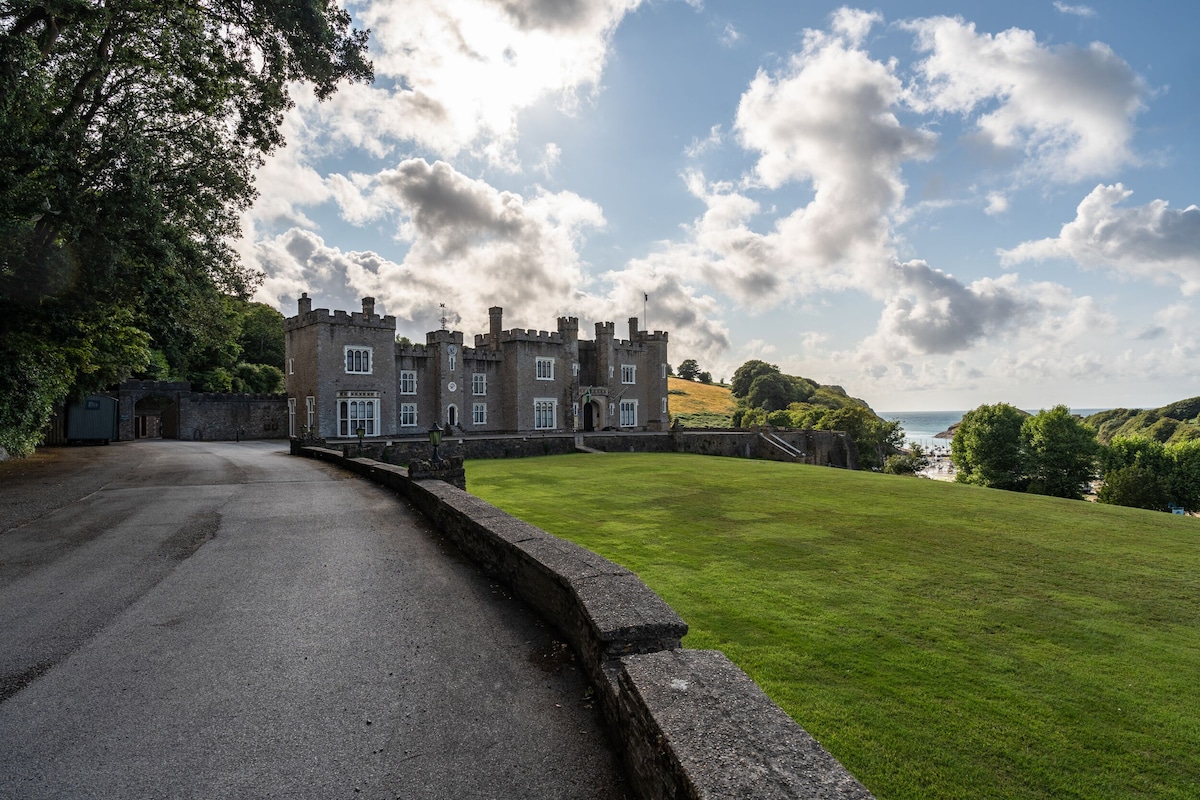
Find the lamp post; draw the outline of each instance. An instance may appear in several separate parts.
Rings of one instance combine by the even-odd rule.
[[[435,421],[434,425],[428,430],[429,440],[433,450],[433,462],[440,463],[441,459],[438,450],[442,439],[443,431],[439,424]]]
[[[358,448],[359,452],[359,455],[361,455],[363,450],[363,439],[365,435],[365,428],[361,426],[356,429],[356,434],[359,440],[359,444]]]

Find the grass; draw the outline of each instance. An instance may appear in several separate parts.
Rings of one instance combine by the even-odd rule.
[[[910,478],[777,463],[683,455],[604,454],[468,463],[470,491],[533,523],[633,569],[690,623],[687,647],[721,649],[752,676],[765,691],[881,798],[1196,798],[1200,793],[1200,520]]]
[[[669,404],[672,415],[706,413],[725,415],[731,415],[735,409],[736,403],[728,387],[715,384],[707,384],[670,377],[668,381]]]

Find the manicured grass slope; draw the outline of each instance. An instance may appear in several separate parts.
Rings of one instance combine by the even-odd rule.
[[[682,392],[682,394],[671,394],[669,400],[671,413],[692,414],[697,413],[730,414],[735,410],[736,403],[728,387],[714,384],[707,384],[670,377],[668,383],[668,392]]]
[[[880,798],[1196,798],[1200,786],[1200,520],[903,477],[776,463],[682,455],[605,454],[469,463],[470,491],[558,535],[571,539],[634,570],[689,622],[685,646],[723,650]]]

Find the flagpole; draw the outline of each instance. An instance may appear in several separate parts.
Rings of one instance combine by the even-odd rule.
[[[648,332],[650,328],[647,316],[646,308],[648,300],[648,293],[644,292],[643,315],[643,326]]]

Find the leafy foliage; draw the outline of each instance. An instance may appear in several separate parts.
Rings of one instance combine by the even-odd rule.
[[[1095,475],[1095,465],[1098,448],[1094,430],[1072,415],[1066,406],[1059,405],[1024,420],[1021,431],[1021,449],[1028,481],[1028,492],[1073,499],[1082,499],[1087,484]]]
[[[681,362],[677,370],[676,375],[684,380],[695,381],[700,373],[700,369],[697,360],[688,358]]]
[[[28,453],[54,402],[161,363],[150,355],[152,346],[175,371],[187,373],[228,339],[220,329],[223,292],[245,297],[260,278],[240,264],[228,241],[238,233],[238,214],[254,200],[253,172],[264,156],[283,143],[279,129],[292,82],[307,81],[322,100],[344,79],[371,79],[365,32],[351,30],[349,14],[332,0],[216,0],[203,4],[117,0],[102,4],[70,0],[50,4],[16,0],[0,5],[0,193],[0,337],[5,343],[0,415],[17,454]]]
[[[993,405],[983,405],[965,414],[956,431],[951,443],[951,458],[956,466],[956,481],[1003,489],[1022,490],[1027,486],[1021,452],[1021,430],[1027,413],[1008,404],[1000,403]]]
[[[1106,445],[1118,438],[1140,437],[1153,439],[1163,443],[1172,443],[1200,438],[1200,396],[1172,403],[1156,409],[1145,410],[1120,408],[1099,412],[1088,417],[1085,421],[1097,431],[1097,438],[1100,443]]]
[[[1104,483],[1097,494],[1098,501],[1106,503],[1164,511],[1174,504],[1191,511],[1200,510],[1200,440],[1187,440],[1165,445],[1159,441],[1144,436],[1116,437],[1107,447],[1102,448],[1101,461],[1104,472]]]

